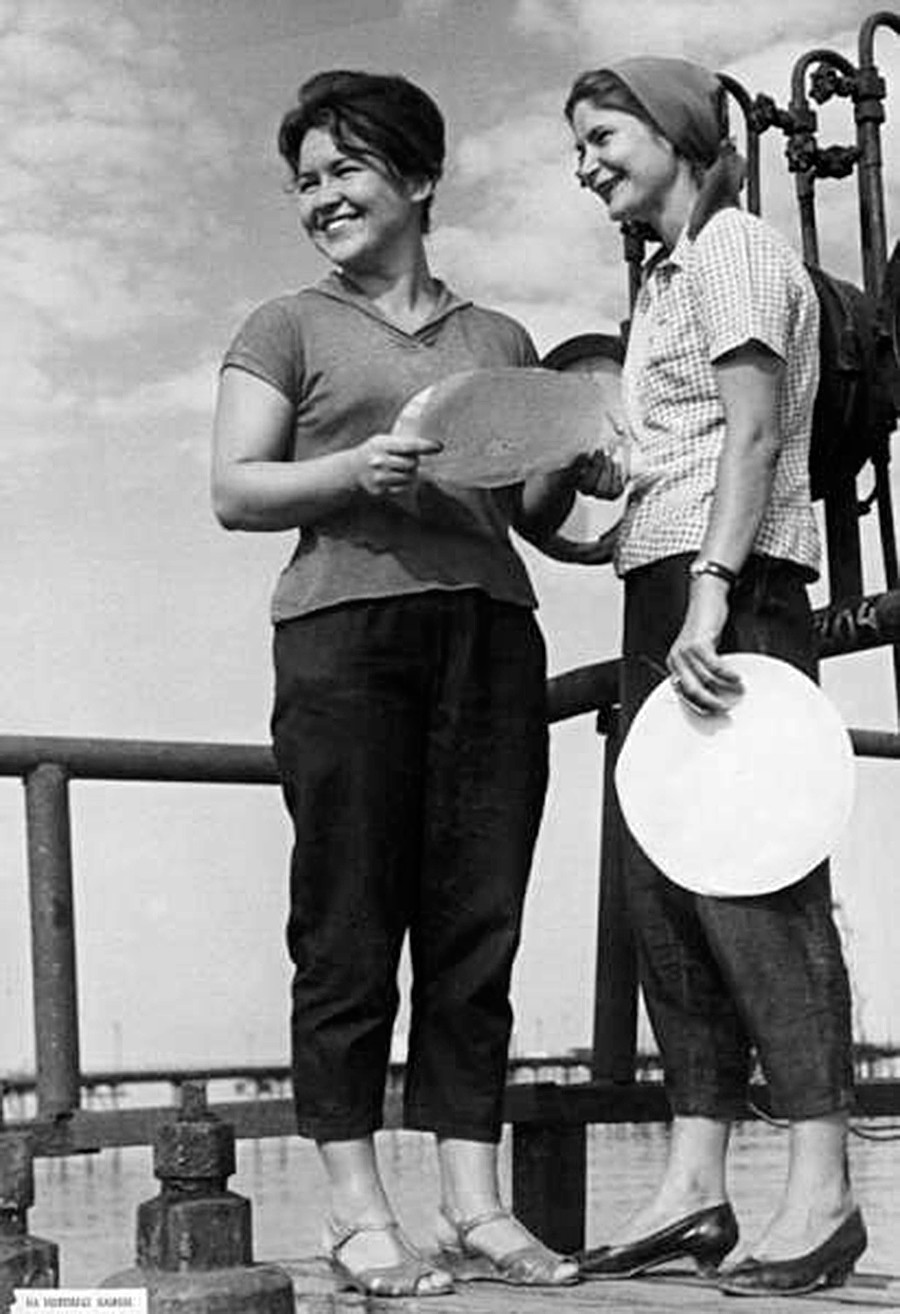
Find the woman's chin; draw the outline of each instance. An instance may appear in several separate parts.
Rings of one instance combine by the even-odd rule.
[[[629,203],[628,198],[620,195],[614,190],[607,202],[607,213],[609,218],[618,223],[630,221],[636,218],[635,207]]]
[[[607,211],[608,217],[613,221],[620,224],[631,220],[636,217],[630,207],[625,204],[618,204],[614,199],[608,204]]]

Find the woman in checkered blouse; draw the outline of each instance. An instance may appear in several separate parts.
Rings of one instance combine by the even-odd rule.
[[[806,584],[817,577],[819,548],[807,481],[810,425],[818,378],[818,308],[801,260],[773,228],[737,207],[744,166],[728,139],[724,88],[714,74],[680,59],[634,59],[577,78],[564,109],[575,136],[578,180],[605,203],[612,220],[643,223],[661,246],[647,265],[632,319],[622,384],[629,427],[656,478],[632,488],[618,534],[614,562],[626,585],[622,701],[626,725],[656,683],[668,673],[682,697],[701,713],[717,715],[741,685],[721,653],[756,650],[784,658],[814,676],[817,662]],[[734,1248],[739,1233],[726,1191],[725,1161],[731,1123],[745,1109],[752,1050],[757,1051],[776,1110],[790,1124],[787,1182],[774,1216],[741,1263],[719,1271],[718,1282],[730,1292],[802,1291],[843,1281],[866,1245],[865,1229],[850,1192],[846,1155],[847,1113],[852,1101],[850,994],[831,903],[827,864],[783,892],[724,900],[694,895],[671,884],[631,843],[629,890],[644,996],[663,1058],[674,1119],[667,1168],[657,1194],[607,1244],[585,1255],[584,1270],[599,1276],[632,1275],[685,1255],[712,1270]]]

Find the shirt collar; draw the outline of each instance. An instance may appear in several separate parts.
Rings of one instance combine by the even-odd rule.
[[[694,240],[688,236],[688,225],[685,223],[673,248],[669,250],[662,246],[645,262],[642,272],[644,280],[648,278],[655,272],[662,269],[683,268],[687,262]]]
[[[689,253],[695,239],[691,238],[688,233],[689,225],[685,224],[674,246],[669,254],[669,262],[678,267],[683,267],[687,261]]]
[[[356,307],[371,317],[399,332],[403,332],[380,312],[373,302],[348,279],[337,270],[332,270],[313,286],[313,290],[333,299]],[[440,280],[434,279],[439,293],[435,308],[427,320],[418,328],[413,336],[419,336],[457,310],[472,304],[470,300],[459,297]]]

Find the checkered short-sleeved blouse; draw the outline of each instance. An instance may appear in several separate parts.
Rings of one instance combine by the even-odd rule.
[[[802,261],[780,234],[757,217],[732,207],[716,214],[693,241],[684,232],[670,253],[649,263],[634,310],[623,376],[624,407],[632,435],[655,478],[637,481],[629,493],[617,544],[616,567],[619,574],[668,556],[699,550],[705,534],[725,431],[725,418],[712,364],[726,353],[754,339],[764,344],[786,363],[777,413],[781,444],[770,500],[752,550],[801,564],[815,578],[819,565],[819,541],[810,501],[808,462],[811,421],[818,380],[818,302]]]

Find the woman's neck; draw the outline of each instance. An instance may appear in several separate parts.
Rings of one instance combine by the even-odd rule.
[[[671,251],[689,220],[692,211],[699,195],[699,186],[690,167],[683,161],[684,167],[680,169],[671,187],[666,193],[656,214],[647,219],[651,226],[658,235],[666,249]]]
[[[393,266],[387,265],[341,270],[343,277],[372,302],[386,319],[408,331],[413,331],[426,322],[435,309],[439,296],[439,286],[430,271],[424,251],[420,251],[413,260],[406,260]]]

